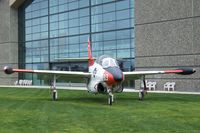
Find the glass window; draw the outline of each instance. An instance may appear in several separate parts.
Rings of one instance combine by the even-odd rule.
[[[103,50],[103,42],[94,42],[96,43],[92,43],[92,51],[93,51]]]
[[[79,11],[79,15],[80,17],[89,16],[89,8],[85,8],[87,9],[80,9]]]
[[[50,22],[54,22],[58,21],[58,15],[51,15],[50,18]]]
[[[104,13],[107,12],[115,11],[115,4],[111,3],[109,4],[104,4],[103,7],[103,11]]]
[[[93,24],[92,27],[92,32],[97,32],[102,31],[103,27],[104,26],[100,23],[101,24]]]
[[[46,31],[48,31],[48,24],[45,24],[41,25],[41,32]]]
[[[40,10],[40,15],[43,16],[48,15],[48,8]]]
[[[58,39],[59,45],[65,45],[66,43],[66,39],[64,38],[60,38]]]
[[[81,44],[85,43],[87,44],[88,40],[89,34],[87,35],[83,35],[79,36],[80,42]],[[85,45],[86,44],[84,44],[84,45]]]
[[[32,40],[32,35],[30,34],[28,35],[26,35],[26,40],[28,41]]]
[[[76,18],[78,17],[78,10],[74,11],[69,12],[69,19]]]
[[[43,8],[48,8],[48,1],[41,1],[40,3],[40,7]]]
[[[28,13],[25,14],[25,19],[30,19],[32,16],[32,12]]]
[[[48,23],[48,17],[42,17],[41,19],[40,17],[40,22],[41,24],[45,24]]]
[[[104,43],[104,50],[116,49],[116,41],[107,41],[105,42]]]
[[[75,27],[79,26],[79,19],[71,19],[73,20],[69,20],[69,27]]]
[[[32,25],[32,20],[29,20],[25,22],[26,27],[28,27]]]
[[[130,20],[129,19],[125,20],[117,21],[117,29],[129,28],[130,26]]]
[[[116,58],[116,50],[105,50],[104,53],[104,55],[108,55],[112,57]]]
[[[54,30],[56,31],[50,31],[50,37],[53,38],[54,37],[58,37],[58,30]]]
[[[32,21],[32,25],[36,25],[40,24],[40,19],[38,17],[37,19],[33,19]]]
[[[34,33],[36,34],[32,34],[32,38],[33,40],[37,40],[40,39],[40,33]]]
[[[25,47],[28,49],[32,47],[32,42],[26,42]]]
[[[54,6],[56,7],[51,7],[50,10],[50,14],[58,13],[58,6]],[[58,0],[54,0],[56,1]]]
[[[103,33],[95,33],[97,34],[92,34],[92,42],[101,41],[103,41]]]
[[[31,34],[32,30],[31,31],[32,28],[31,27],[27,27],[26,30],[26,34]]]
[[[80,57],[88,57],[88,53],[86,52],[82,52],[81,50],[80,55]]]
[[[45,39],[48,38],[48,32],[41,32],[40,35],[41,39]]]
[[[78,1],[73,2],[69,3],[69,10],[77,9],[78,7]]]
[[[89,6],[89,0],[80,0],[79,3],[79,7],[82,8],[80,7],[85,7]]]
[[[102,2],[102,0],[93,0],[91,1],[92,3],[90,4],[95,5],[103,3]]]
[[[123,50],[120,49],[118,50],[117,51],[117,57],[120,58],[130,58],[130,49],[121,49]]]
[[[92,24],[97,23],[101,23],[103,21],[102,14],[98,15],[92,16],[91,20],[92,18]]]
[[[26,55],[25,60],[26,63],[31,63],[32,61],[32,56],[30,56]]]
[[[79,43],[79,39],[78,36],[74,36],[76,37],[69,37],[69,44],[74,44]]]
[[[63,5],[59,5],[59,12],[63,12],[68,10],[68,4],[61,4]]]
[[[68,28],[68,21],[60,21],[59,24],[59,29]]]
[[[61,5],[67,2],[66,0],[59,0],[59,5]]]
[[[75,53],[69,53],[69,57],[72,58],[74,58],[79,57],[79,53],[77,52]]]
[[[79,33],[79,27],[74,27],[76,28],[69,28],[69,35],[74,35]]]
[[[54,23],[50,23],[50,30],[54,30],[58,29],[58,23],[56,22]]]
[[[117,20],[130,18],[130,13],[129,15],[130,10],[123,10],[121,11],[117,11],[117,15],[115,16],[117,16]]]
[[[41,62],[47,62],[48,60],[48,55],[46,54],[47,55],[43,55],[39,56],[41,57]]]
[[[103,35],[104,40],[115,40],[116,38],[115,33],[117,32],[105,32]]]
[[[68,19],[68,13],[66,12],[67,13],[63,13],[59,14],[59,21],[66,20]]]
[[[48,40],[42,40],[40,41],[41,47],[43,47],[47,48],[48,46]]]
[[[119,30],[121,31],[117,31],[117,39],[119,39],[130,38],[131,37],[130,32],[131,34],[130,30]]]
[[[117,2],[116,7],[117,10],[120,10],[129,8],[129,0],[125,0]]]
[[[60,46],[59,47],[59,53],[68,53],[68,45],[62,45]]]
[[[44,48],[40,48],[41,55],[45,55],[48,54],[48,50],[47,47],[42,47]]]
[[[89,26],[81,26],[80,29],[80,34],[87,33],[91,32],[89,30]]]
[[[53,46],[57,46],[58,44],[58,39],[50,39],[50,46],[52,47]]]
[[[25,52],[26,54],[26,56],[32,56],[32,49],[31,48],[27,48]]]
[[[116,22],[114,21],[112,22],[103,23],[103,30],[106,30],[104,31],[108,30],[112,30],[116,29]]]
[[[73,44],[75,45],[69,45],[69,51],[72,52],[79,52],[79,45],[75,44],[77,45]]]
[[[60,0],[51,0],[49,1],[50,7],[52,6],[54,6],[58,5],[58,1]]]
[[[40,8],[40,3],[35,3],[37,4],[32,4],[32,11],[39,10]]]
[[[35,33],[40,32],[40,25],[37,25],[32,27],[32,32]]]
[[[32,10],[32,5],[30,5],[26,7],[25,12],[26,13],[33,11]]]
[[[38,9],[37,11],[33,11],[32,14],[32,18],[39,17],[40,15],[40,11]]]
[[[130,48],[131,44],[129,43],[131,43],[130,40],[131,39],[125,39],[123,40],[117,40],[117,49]]]
[[[80,18],[80,26],[84,25],[88,25],[90,20],[89,21],[89,17],[82,17],[84,18]]]
[[[41,47],[40,46],[40,41],[33,41],[32,43],[32,47],[35,48]]]
[[[60,29],[59,32],[59,36],[66,36],[68,34],[67,29]]]
[[[91,10],[91,14],[93,15],[97,14],[101,14],[103,11],[103,7],[101,6],[94,6],[96,7],[92,7]]]
[[[26,51],[25,56],[25,67],[28,63],[36,67],[43,64],[39,62],[46,62],[48,65],[52,61],[56,61],[53,59],[60,57],[87,57],[87,53],[88,37],[91,37],[92,48],[93,52],[93,56],[96,57],[105,54],[109,55],[113,57],[123,58],[127,58],[129,59],[134,57],[134,36],[135,38],[134,29],[134,0],[65,0],[34,0],[29,6],[24,9],[25,15],[25,30],[25,37],[19,37],[21,38],[25,38],[25,40],[18,40],[25,43],[24,51]],[[42,83],[36,75],[34,79],[41,83]],[[109,65],[114,63],[109,62]],[[90,8],[90,1],[92,5]],[[89,13],[91,8],[91,14]],[[50,62],[49,61],[49,56],[50,58]]]
[[[112,13],[107,13],[103,14],[103,22],[114,21],[115,19],[115,12],[110,12]]]
[[[53,54],[57,54],[58,52],[58,46],[54,46],[56,47],[50,47],[50,53]]]

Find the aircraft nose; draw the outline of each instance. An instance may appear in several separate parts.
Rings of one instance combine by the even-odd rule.
[[[117,67],[110,67],[105,70],[112,74],[113,77],[115,81],[119,82],[123,80],[123,74],[121,70]]]

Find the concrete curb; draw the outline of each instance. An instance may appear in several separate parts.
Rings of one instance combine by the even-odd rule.
[[[48,89],[51,87],[47,86],[12,86],[0,85],[0,88],[23,88],[38,89]],[[148,93],[164,93],[169,94],[167,93],[172,94],[187,94],[200,95],[200,92],[189,92],[173,91],[148,91]],[[85,87],[62,87],[58,86],[57,89],[72,90],[82,90],[87,91],[87,88]],[[127,89],[129,88],[123,90],[125,91],[122,92],[139,92],[139,90],[133,89]]]

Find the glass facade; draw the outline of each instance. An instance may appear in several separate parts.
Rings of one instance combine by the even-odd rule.
[[[97,57],[103,54],[109,55],[116,58],[121,58],[120,65],[124,71],[129,71],[134,69],[134,0],[28,0],[20,7],[19,16],[19,39],[20,41],[19,46],[20,54],[19,58],[20,66],[27,69],[46,69],[69,70],[82,70],[87,71],[87,62],[81,62],[74,63],[66,62],[57,62],[54,58],[68,58],[87,57],[87,41],[90,36],[92,43],[92,48],[93,56]],[[34,84],[42,84],[46,83],[37,75],[25,74],[21,77],[32,79]]]

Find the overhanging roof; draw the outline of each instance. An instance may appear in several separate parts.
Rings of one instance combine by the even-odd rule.
[[[22,5],[25,0],[10,0],[9,3],[10,7],[15,8],[16,9],[20,7],[20,5]]]

